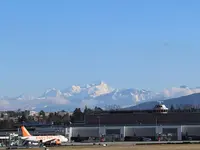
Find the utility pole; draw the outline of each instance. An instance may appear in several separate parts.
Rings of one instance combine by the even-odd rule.
[[[99,141],[100,139],[100,116],[96,117],[98,118],[98,124],[99,136]]]
[[[8,149],[11,149],[11,133],[9,133],[9,144],[8,142],[9,146],[8,144]]]
[[[156,123],[155,121],[156,125],[155,123],[156,127],[156,135],[158,139],[159,137],[159,131],[157,125],[157,115],[156,117],[156,121],[155,119]]]
[[[157,116],[156,118],[156,128],[157,126]]]

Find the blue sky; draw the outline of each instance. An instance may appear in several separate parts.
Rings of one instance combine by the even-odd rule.
[[[36,0],[32,1],[21,0],[17,1],[0,1],[0,65],[0,95],[7,95],[14,96],[24,93],[39,95],[47,88],[53,87],[61,89],[69,86],[73,84],[84,84],[99,80],[103,80],[114,87],[123,88],[127,87],[146,88],[159,91],[166,87],[177,86],[184,84],[191,86],[200,86],[199,80],[200,76],[199,63],[200,65],[200,52],[199,48],[200,34],[200,21],[199,17],[200,11],[200,1],[196,0],[191,1],[187,0],[128,0],[102,0],[98,1],[88,0],[83,1],[79,0],[68,1],[62,0],[57,1],[49,0]]]

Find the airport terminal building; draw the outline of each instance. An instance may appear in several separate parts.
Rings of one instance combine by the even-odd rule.
[[[152,126],[148,125],[150,126],[110,126],[90,127],[73,127],[67,128],[69,137],[77,137],[79,134],[81,138],[95,137],[99,137],[99,135],[105,135],[108,137],[115,137],[115,140],[120,141],[139,141],[142,137],[146,138],[150,138],[153,140],[159,140],[155,137],[158,137],[160,133],[161,134],[168,136],[168,134],[171,134],[171,140],[184,140],[186,135],[190,137],[194,140],[200,140],[200,125],[179,125],[173,126],[175,125]]]
[[[109,111],[92,113],[85,115],[84,123],[80,124],[73,125],[67,128],[66,131],[67,135],[72,139],[78,136],[83,138],[94,137],[98,137],[104,135],[107,137],[115,137],[115,140],[123,140],[128,141],[143,140],[143,138],[151,138],[151,140],[158,140],[158,138],[162,136],[169,137],[170,135],[171,140],[183,140],[189,137],[195,140],[200,140],[200,111],[183,111],[179,110],[175,111],[170,111],[163,105],[156,105],[154,110],[138,111]]]
[[[89,113],[85,115],[83,122],[79,123],[75,123],[68,126],[63,127],[51,126],[52,125],[40,127],[42,126],[29,127],[27,128],[32,135],[53,135],[59,134],[64,135],[69,138],[69,141],[81,141],[91,139],[89,138],[96,139],[103,138],[107,141],[138,141],[151,139],[152,140],[186,140],[189,138],[193,140],[200,140],[200,111],[194,110],[196,111],[170,111],[163,105],[157,105],[154,110],[138,111],[105,111]],[[0,132],[1,136],[5,135],[5,132]]]

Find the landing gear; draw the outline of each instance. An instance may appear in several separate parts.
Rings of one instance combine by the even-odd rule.
[[[42,147],[44,146],[44,145],[42,140],[41,139],[39,144],[41,148]]]

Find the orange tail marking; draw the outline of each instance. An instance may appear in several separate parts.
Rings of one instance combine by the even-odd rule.
[[[61,143],[60,139],[57,139],[56,142],[57,145],[60,145]]]
[[[21,128],[23,137],[31,136],[31,135],[23,125]]]

